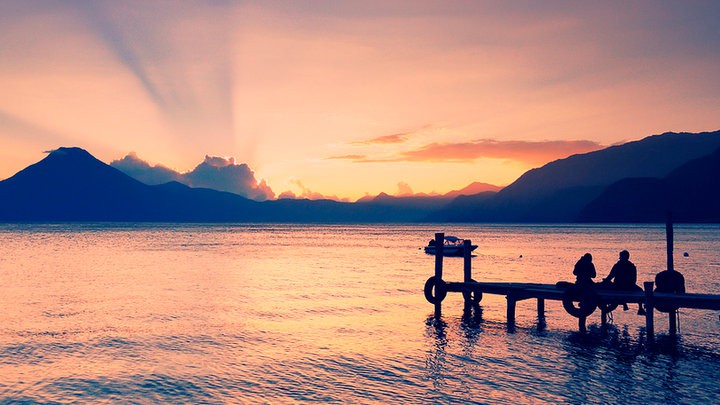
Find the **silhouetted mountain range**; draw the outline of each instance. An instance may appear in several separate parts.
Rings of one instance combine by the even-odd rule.
[[[174,181],[159,185],[147,185],[98,160],[83,149],[63,147],[51,152],[42,161],[30,166],[8,179],[0,182],[0,221],[28,221],[32,222],[67,221],[162,221],[191,222],[406,222],[415,221],[427,214],[428,210],[409,209],[405,206],[387,206],[383,204],[354,204],[325,200],[310,200],[294,199],[257,202],[232,193],[200,188],[192,188]]]
[[[714,153],[701,158],[693,160],[679,167],[663,178],[633,178],[620,180],[604,190],[602,194],[583,209],[578,219],[582,221],[597,222],[661,222],[670,211],[674,220],[682,222],[720,222],[720,147]]]
[[[158,185],[147,185],[100,161],[81,148],[59,148],[37,163],[0,182],[0,221],[42,222],[63,221],[252,222],[570,222],[581,221],[604,222],[662,222],[669,210],[678,222],[720,222],[720,131],[697,134],[667,133],[594,152],[572,156],[529,171],[512,184],[498,192],[486,191],[471,195],[461,195],[468,190],[460,190],[441,196],[418,196],[394,197],[384,194],[352,203],[323,200],[284,199],[259,202],[231,193],[202,188],[192,188],[174,181]],[[470,191],[488,185],[470,185]]]
[[[217,209],[206,212],[203,208],[210,206],[221,208],[233,206],[239,213],[254,208],[255,203],[237,195],[204,189],[193,189],[176,182],[153,186],[146,185],[134,179],[98,160],[81,148],[59,148],[51,153],[43,160],[26,168],[7,180],[0,182],[0,219],[8,221],[168,221],[181,220],[190,221],[223,220],[223,215]]]
[[[666,133],[588,153],[575,155],[549,163],[539,168],[528,171],[517,180],[494,195],[482,194],[457,199],[438,214],[438,219],[442,221],[491,222],[573,222],[581,220],[608,221],[641,221],[641,216],[636,219],[631,215],[616,217],[607,212],[607,216],[600,215],[602,204],[607,204],[607,200],[596,202],[592,217],[589,213],[581,215],[585,207],[601,196],[606,189],[618,181],[631,178],[663,178],[686,163],[705,156],[720,148],[720,131],[693,134],[689,133]],[[647,201],[648,209],[664,205],[661,200],[653,199]]]

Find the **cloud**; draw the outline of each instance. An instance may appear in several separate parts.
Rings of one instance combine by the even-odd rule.
[[[204,163],[210,166],[215,167],[223,167],[235,165],[235,159],[232,157],[227,158],[223,157],[210,156],[206,155]]]
[[[385,144],[391,144],[402,143],[406,142],[408,137],[409,133],[399,133],[395,134],[382,136],[374,138],[368,140],[352,142],[349,144],[356,145],[362,145]]]
[[[301,191],[299,195],[291,191],[285,191],[280,194],[279,199],[298,199],[321,200],[325,199],[329,200],[342,201],[346,202],[350,200],[347,198],[340,198],[335,195],[326,195],[313,191],[305,186],[300,180],[294,179],[296,180],[291,180],[291,183],[297,186]]]
[[[402,152],[396,160],[401,161],[426,162],[467,162],[482,158],[506,159],[520,161],[532,164],[540,164],[579,153],[584,153],[600,149],[604,146],[592,141],[499,141],[487,139],[457,143],[433,143],[412,151]]]
[[[278,199],[297,199],[297,198],[296,194],[291,191],[283,191],[278,197]]]
[[[112,166],[147,184],[161,184],[170,181],[178,181],[192,187],[207,188],[234,193],[258,201],[262,201],[274,198],[275,194],[270,187],[266,184],[265,180],[257,181],[253,172],[247,164],[235,164],[234,158],[228,158],[212,156],[206,156],[204,161],[191,171],[183,174],[161,165],[152,166],[132,152],[122,159],[111,162]]]
[[[400,182],[396,185],[398,186],[398,190],[396,195],[401,196],[408,196],[413,195],[413,193],[412,189],[407,182]]]
[[[254,200],[261,201],[274,198],[274,193],[264,180],[258,182],[255,178],[254,173],[247,164],[236,165],[233,158],[226,158],[211,156],[206,156],[205,161],[183,176],[187,184],[193,187],[201,187],[230,192],[235,193]]]
[[[342,155],[338,156],[335,156],[326,158],[326,159],[335,160],[352,160],[358,162],[363,162],[367,159],[367,155]]]
[[[561,140],[555,141],[500,141],[489,139],[480,139],[480,140],[452,143],[432,143],[413,150],[405,151],[393,156],[385,158],[374,158],[363,155],[348,155],[331,157],[330,159],[338,159],[351,160],[357,163],[410,162],[444,162],[465,163],[484,158],[513,160],[535,165],[542,164],[575,154],[588,152],[605,148],[597,142],[584,140],[568,141]]]
[[[161,184],[173,181],[182,181],[182,175],[175,171],[162,165],[158,165],[152,166],[147,162],[139,158],[135,152],[131,152],[123,158],[118,160],[112,161],[109,165],[146,184],[153,185]]]

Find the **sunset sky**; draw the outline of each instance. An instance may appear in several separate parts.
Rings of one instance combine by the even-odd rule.
[[[720,1],[396,1],[122,1],[80,0],[48,1],[0,0],[0,180],[45,157],[43,152],[62,146],[80,146],[107,163],[133,153],[142,160],[187,173],[209,156],[232,157],[237,164],[246,163],[278,195],[284,192],[355,199],[380,192],[447,192],[477,181],[505,186],[527,170],[558,158],[668,131],[704,132],[720,128]]]

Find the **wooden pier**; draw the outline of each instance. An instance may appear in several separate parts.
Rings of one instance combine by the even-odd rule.
[[[669,322],[669,333],[674,336],[677,332],[677,308],[720,310],[720,295],[712,294],[678,293],[666,293],[654,292],[654,282],[644,282],[644,291],[628,291],[606,290],[599,288],[583,291],[574,290],[573,288],[560,288],[554,284],[519,283],[507,282],[478,282],[472,279],[471,250],[471,240],[464,240],[464,280],[460,282],[447,282],[443,280],[443,255],[444,233],[436,233],[435,240],[436,249],[435,258],[435,274],[426,281],[424,295],[435,307],[435,318],[441,317],[443,300],[449,292],[462,293],[466,310],[479,305],[483,294],[505,295],[507,302],[507,325],[510,330],[514,329],[516,302],[536,298],[538,322],[545,324],[545,300],[563,301],[563,305],[570,314],[578,318],[579,331],[586,332],[586,318],[599,307],[601,318],[601,324],[606,326],[608,313],[616,307],[625,303],[637,303],[642,302],[645,306],[646,334],[649,340],[654,339],[654,315],[658,307],[668,314]],[[668,268],[672,270],[672,226],[670,223],[668,234]]]

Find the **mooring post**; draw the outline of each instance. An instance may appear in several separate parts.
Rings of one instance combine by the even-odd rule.
[[[464,275],[463,279],[465,283],[471,282],[472,278],[471,244],[471,240],[464,240],[463,247],[463,252],[464,262],[463,271]],[[473,293],[467,293],[463,295],[465,299],[464,302],[464,306],[465,310],[470,310],[472,307],[472,297]]]
[[[673,258],[674,242],[674,236],[672,219],[672,215],[669,211],[667,215],[666,228],[667,258],[667,271],[674,271],[674,262]],[[677,310],[673,310],[668,313],[669,319],[669,334],[673,336],[677,334]]]
[[[674,250],[674,239],[673,230],[672,217],[671,213],[667,213],[666,232],[667,257],[667,270],[672,271],[674,270],[673,250]]]
[[[507,304],[507,324],[508,330],[514,330],[515,321],[516,299],[512,293],[510,293],[506,296]]]
[[[471,240],[464,240],[463,248],[464,260],[464,282],[470,282],[472,279],[472,271],[471,250],[472,252],[471,245]]]
[[[438,283],[442,283],[443,261],[444,234],[445,233],[435,233],[435,276]],[[441,301],[438,300],[435,304],[435,318],[440,318],[442,308]],[[437,294],[437,290],[435,293]]]
[[[677,332],[677,309],[673,309],[668,313],[669,319],[669,333],[671,336],[675,336]]]
[[[648,342],[652,342],[654,339],[654,311],[653,290],[654,282],[644,282],[645,301],[646,321],[646,331]]]
[[[545,327],[545,298],[538,298],[538,326],[541,328]]]
[[[607,325],[607,312],[601,310],[601,326],[603,326],[603,327]]]
[[[586,328],[586,318],[585,316],[581,316],[578,318],[578,322],[579,330],[581,333],[586,333],[587,329]]]

